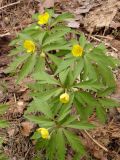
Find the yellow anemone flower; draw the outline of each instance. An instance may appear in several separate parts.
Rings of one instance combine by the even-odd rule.
[[[65,93],[64,93],[60,95],[60,102],[64,103],[68,103],[69,101],[69,94]]]
[[[76,44],[77,45],[73,45],[72,52],[73,56],[77,57],[82,56],[83,52],[83,49],[80,45]]]
[[[33,52],[34,54],[35,50],[35,43],[31,40],[25,40],[24,43],[24,47],[28,53]]]
[[[36,130],[42,135],[40,136],[44,139],[49,139],[50,138],[49,131],[45,128],[40,128]]]
[[[48,23],[49,19],[50,16],[48,12],[45,12],[45,13],[38,16],[38,24],[43,25]]]

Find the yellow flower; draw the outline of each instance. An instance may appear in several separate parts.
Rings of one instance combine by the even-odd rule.
[[[38,16],[38,24],[42,25],[47,24],[50,16],[49,13],[45,12],[45,13]]]
[[[69,101],[69,94],[65,93],[64,93],[60,95],[60,102],[64,103],[68,103]]]
[[[29,40],[25,40],[24,43],[24,47],[27,51],[28,53],[33,52],[34,54],[35,50],[35,43],[33,41]]]
[[[40,128],[36,130],[42,135],[40,136],[44,139],[49,139],[50,138],[49,131],[45,128]]]
[[[83,49],[80,45],[76,44],[77,45],[73,45],[72,52],[73,56],[77,57],[82,56],[83,52]]]

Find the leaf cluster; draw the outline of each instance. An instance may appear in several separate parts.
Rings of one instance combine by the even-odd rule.
[[[10,45],[17,47],[11,51],[10,55],[14,56],[13,61],[6,70],[7,73],[18,73],[17,83],[21,82],[26,76],[30,75],[34,79],[34,83],[28,84],[31,91],[30,95],[33,99],[24,115],[27,119],[37,124],[41,128],[48,128],[50,135],[50,139],[45,141],[37,131],[31,138],[36,140],[36,147],[46,153],[46,158],[50,160],[66,160],[66,150],[71,146],[75,153],[75,159],[80,159],[80,156],[85,154],[84,146],[82,144],[79,137],[72,131],[80,130],[93,129],[95,126],[88,121],[90,117],[94,112],[101,122],[106,122],[106,109],[119,106],[120,103],[113,99],[109,98],[109,95],[115,91],[116,87],[115,78],[113,74],[113,70],[120,65],[120,61],[108,55],[104,44],[100,44],[96,46],[88,42],[83,33],[77,33],[72,29],[65,25],[65,20],[74,17],[69,13],[64,13],[56,17],[52,10],[48,10],[51,18],[48,24],[44,26],[39,26],[35,23],[23,30],[16,39],[12,41]],[[23,44],[26,39],[34,41],[37,48],[35,53],[30,54],[25,51]],[[83,49],[83,54],[79,57],[74,57],[71,53],[72,48],[75,44],[79,44]],[[60,95],[66,92],[70,95],[70,101],[66,104],[62,104],[60,101]],[[37,20],[38,13],[32,17]],[[76,38],[71,38],[71,35]],[[44,52],[44,57],[42,56]]]

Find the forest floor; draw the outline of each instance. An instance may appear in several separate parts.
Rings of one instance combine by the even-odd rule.
[[[28,121],[23,117],[24,112],[27,107],[27,105],[31,100],[29,96],[29,90],[25,84],[31,80],[27,77],[20,85],[16,85],[15,82],[16,76],[9,75],[4,73],[4,71],[7,66],[11,61],[11,57],[8,56],[8,54],[11,49],[9,46],[9,42],[15,37],[17,33],[28,25],[32,23],[31,17],[34,13],[39,12],[43,12],[45,8],[53,7],[55,9],[55,13],[59,14],[63,12],[68,11],[74,14],[76,18],[72,21],[69,21],[68,24],[71,28],[75,28],[76,30],[83,31],[90,41],[96,44],[104,42],[108,50],[108,54],[112,55],[120,59],[120,2],[117,0],[45,0],[43,3],[38,0],[19,0],[21,1],[13,0],[0,0],[0,103],[7,103],[9,107],[8,112],[2,117],[9,121],[10,125],[8,128],[0,130],[1,134],[5,134],[4,147],[4,153],[12,160],[32,160],[32,157],[34,157],[35,151],[34,143],[29,139],[34,130],[34,125]],[[82,141],[85,145],[89,156],[82,159],[83,160],[120,160],[120,108],[112,109],[108,112],[108,120],[105,125],[101,124],[96,120],[94,114],[91,118],[91,121],[95,121],[99,127],[91,131],[87,132],[82,132]],[[120,68],[114,72],[116,78],[117,88],[116,92],[111,96],[114,98],[120,100]],[[70,151],[66,160],[71,160],[72,155]]]

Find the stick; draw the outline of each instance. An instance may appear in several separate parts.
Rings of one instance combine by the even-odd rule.
[[[107,37],[102,35],[94,35],[94,37],[102,38],[111,40],[112,38],[111,37]]]
[[[85,129],[84,131],[92,141],[105,151],[108,152],[108,149],[100,144],[94,139],[92,137]]]
[[[15,5],[20,3],[22,1],[19,0],[19,1],[12,3],[9,4],[4,6],[0,7],[0,11],[1,10],[8,7]]]
[[[99,42],[101,42],[105,43],[106,46],[111,47],[114,51],[118,52],[119,51],[115,48],[111,46],[111,44],[105,42],[91,35],[90,36],[91,38]]]
[[[2,34],[0,34],[0,38],[11,35],[9,32],[8,33]]]
[[[0,7],[1,5],[3,0],[0,0]]]

